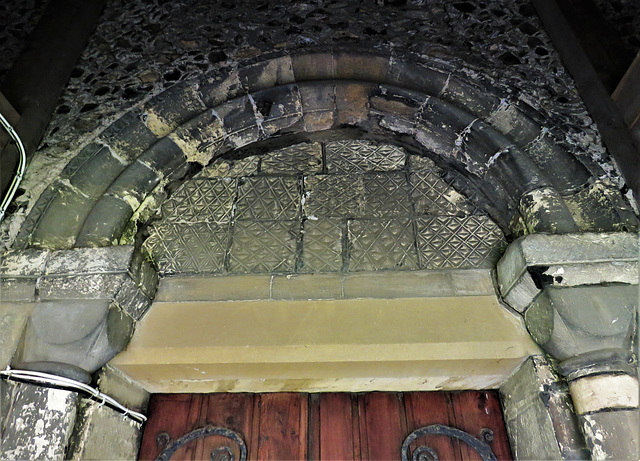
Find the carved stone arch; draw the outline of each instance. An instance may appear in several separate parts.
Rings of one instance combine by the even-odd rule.
[[[627,230],[635,228],[636,220],[618,193],[597,183],[598,171],[591,171],[553,141],[544,125],[544,117],[516,98],[503,97],[499,89],[471,81],[462,70],[453,70],[435,60],[402,60],[394,56],[335,51],[278,56],[172,87],[120,118],[87,146],[69,163],[59,178],[43,193],[23,225],[16,247],[63,248],[112,245],[119,243],[132,218],[138,220],[152,192],[187,173],[189,163],[204,165],[226,153],[254,143],[294,134],[305,135],[348,127],[373,135],[393,139],[437,160],[441,164],[465,175],[484,197],[485,206],[507,235],[541,232],[556,233]]]

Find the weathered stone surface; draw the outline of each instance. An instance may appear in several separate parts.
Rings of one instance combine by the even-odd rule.
[[[364,194],[362,178],[345,175],[318,175],[305,177],[305,200],[303,204],[304,213],[308,218],[339,217],[358,217],[362,215],[364,207]]]
[[[534,301],[531,306],[525,313],[525,321],[533,339],[555,358],[560,361],[605,349],[624,351],[629,350],[635,325],[635,313],[638,307],[638,293],[636,285],[586,286],[566,288],[547,287]]]
[[[342,229],[341,220],[334,218],[324,218],[316,220],[309,219],[304,222],[302,238],[302,259],[301,270],[305,272],[328,272],[341,270],[343,266],[342,249]]]
[[[300,210],[300,192],[298,183],[295,178],[275,177],[256,177],[246,179],[238,188],[238,195],[236,215],[237,220],[252,219],[272,220],[276,219],[285,220],[299,218]]]
[[[548,361],[542,356],[531,356],[520,367],[500,388],[501,401],[514,459],[530,460],[537,459],[590,459],[574,413],[566,385],[562,384]]]
[[[640,410],[636,409],[630,410],[605,411],[581,416],[581,422],[587,443],[592,453],[592,459],[597,460],[611,459],[616,460],[635,460],[640,459],[640,437],[638,429],[640,425]]]
[[[320,143],[310,143],[308,144],[299,144],[295,145],[275,151],[262,158],[261,165],[261,172],[269,174],[314,174],[321,173],[323,168],[322,147]]]
[[[97,374],[97,387],[103,393],[110,396],[129,409],[140,412],[146,413],[150,395],[147,391],[120,371],[107,364]]]
[[[4,302],[24,302],[35,301],[36,295],[36,278],[32,278],[0,277],[0,299]]]
[[[64,459],[65,451],[72,432],[76,414],[78,394],[68,391],[20,383],[14,384],[11,393],[11,401],[7,415],[2,422],[2,443],[0,447],[0,458],[17,460],[34,459]]]
[[[127,345],[133,331],[133,319],[108,300],[63,300],[37,303],[26,329],[22,343],[14,359],[14,366],[44,371],[52,372],[88,382],[91,374],[101,367]]]
[[[198,174],[197,178],[210,178],[223,177],[228,178],[243,177],[255,175],[258,171],[258,167],[260,159],[257,155],[235,160],[217,160],[208,165]]]
[[[142,424],[130,418],[123,417],[121,413],[99,403],[86,399],[82,399],[79,406],[73,435],[70,441],[68,452],[66,459],[77,460],[136,460],[142,435]]]
[[[417,255],[415,248],[415,235],[411,221],[407,219],[384,219],[379,220],[349,220],[348,224],[349,242],[349,271],[392,269],[401,270],[414,269],[418,267]]]
[[[238,221],[233,227],[233,238],[230,253],[229,271],[234,272],[254,273],[267,272],[294,272],[295,266],[297,245],[300,238],[300,224],[296,221]]]
[[[346,174],[349,173],[360,173],[372,171],[388,171],[399,170],[404,167],[406,155],[402,149],[393,145],[373,143],[366,141],[337,141],[327,143],[326,147],[327,163],[328,172],[333,174],[338,173]]]
[[[587,413],[591,413],[607,409],[637,409],[639,405],[639,397],[640,391],[637,377],[624,374],[617,375],[611,374],[603,374],[581,378],[574,380],[569,383],[573,400],[577,413],[581,415]]]
[[[10,365],[14,353],[21,337],[27,321],[34,308],[34,303],[13,303],[3,299],[0,305],[0,368],[3,369]]]
[[[519,238],[509,246],[497,266],[499,288],[506,302],[519,312],[523,312],[545,285],[562,283],[566,286],[575,284],[559,269],[572,266],[570,273],[580,274],[577,284],[592,277],[599,282],[619,282],[620,272],[616,270],[612,271],[608,277],[603,277],[601,264],[607,262],[637,264],[638,240],[636,235],[629,233],[582,233],[578,234],[556,235],[534,234]],[[553,265],[553,271],[548,270]]]

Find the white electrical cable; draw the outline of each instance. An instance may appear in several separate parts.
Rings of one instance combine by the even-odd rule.
[[[13,370],[8,367],[0,372],[0,376],[23,381],[57,386],[62,388],[82,391],[88,393],[102,404],[107,403],[119,411],[123,414],[123,418],[127,416],[142,423],[146,421],[147,417],[141,413],[129,409],[124,406],[111,397],[81,382],[71,379],[46,373],[27,370]]]
[[[4,116],[0,112],[0,122],[14,142],[16,142],[20,155],[18,166],[18,170],[11,183],[0,205],[0,223],[3,219],[7,209],[14,196],[23,177],[26,167],[26,151],[22,141],[14,129],[9,123]]]

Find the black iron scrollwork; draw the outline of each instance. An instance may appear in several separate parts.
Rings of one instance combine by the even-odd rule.
[[[410,444],[420,437],[431,435],[443,435],[452,438],[456,438],[464,442],[475,450],[479,454],[483,461],[497,461],[497,459],[488,445],[482,441],[475,438],[462,430],[442,425],[431,425],[416,430],[407,436],[402,446],[402,461],[409,461],[410,458],[413,461],[439,461],[436,451],[431,448],[426,446],[421,446],[415,449],[412,456],[410,449]],[[493,434],[489,429],[487,433],[483,432],[483,438],[489,442]]]
[[[155,461],[168,461],[179,448],[187,443],[200,438],[204,438],[212,436],[221,436],[229,439],[235,442],[239,447],[240,454],[239,461],[246,461],[247,455],[247,450],[246,445],[242,437],[236,432],[225,428],[212,426],[206,426],[188,433],[170,443],[168,436],[164,433],[158,435],[157,440],[159,444],[164,442],[165,446]],[[235,457],[231,448],[227,446],[222,446],[211,452],[210,461],[235,461]]]

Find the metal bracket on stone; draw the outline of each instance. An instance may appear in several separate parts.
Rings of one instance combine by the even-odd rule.
[[[638,302],[638,236],[628,233],[586,233],[558,235],[535,234],[522,237],[511,244],[497,266],[500,291],[505,301],[524,316],[526,325],[534,340],[548,353],[560,362],[560,371],[570,379],[598,372],[631,372],[631,343],[635,330],[635,319]]]
[[[101,247],[54,251],[28,250],[6,254],[0,267],[0,278],[4,296],[13,301],[29,302],[35,305],[13,360],[14,367],[48,372],[87,382],[91,375],[127,345],[133,332],[135,322],[139,320],[151,303],[157,284],[157,275],[150,263],[132,246]]]

